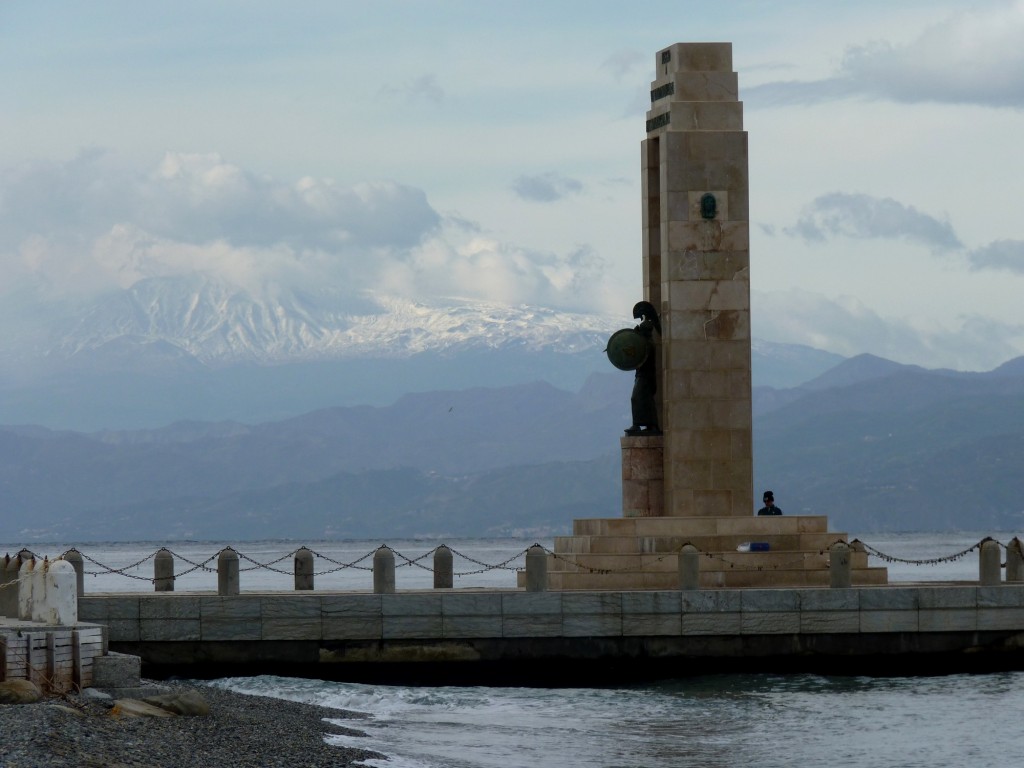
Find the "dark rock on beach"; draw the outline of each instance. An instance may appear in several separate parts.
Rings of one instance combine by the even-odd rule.
[[[195,716],[137,717],[119,716],[112,702],[77,695],[43,699],[35,703],[0,706],[0,766],[26,768],[61,766],[119,768],[179,768],[184,765],[222,765],[237,768],[266,768],[301,765],[307,768],[350,766],[381,755],[367,751],[326,744],[326,734],[361,735],[360,731],[326,722],[324,718],[352,720],[357,726],[359,714],[314,705],[236,693],[215,688],[171,684],[173,694],[182,695],[183,700],[204,700],[209,706],[209,713]]]
[[[25,704],[34,703],[38,701],[42,698],[42,694],[39,688],[33,682],[26,680],[12,680],[0,682],[0,704],[10,705],[11,704]]]

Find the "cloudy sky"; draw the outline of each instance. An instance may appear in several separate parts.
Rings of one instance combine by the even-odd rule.
[[[639,157],[655,50],[677,41],[732,41],[750,144],[753,334],[770,341],[799,342],[847,355],[869,352],[903,362],[981,371],[1024,353],[1024,205],[1024,1],[728,0],[501,2],[178,0],[173,3],[4,0],[0,3],[0,299],[0,334],[13,332],[15,319],[80,302],[147,277],[205,272],[256,292],[276,286],[326,286],[354,297],[366,289],[415,298],[462,297],[627,315],[641,291]]]

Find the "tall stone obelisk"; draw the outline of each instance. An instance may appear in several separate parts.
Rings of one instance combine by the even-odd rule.
[[[664,516],[749,516],[753,514],[748,181],[747,135],[742,126],[742,109],[730,43],[677,43],[656,53],[656,78],[651,84],[651,108],[647,114],[647,137],[642,144],[644,298],[659,309],[663,329],[658,399],[664,438]]]
[[[676,44],[658,52],[642,153],[644,298],[658,309],[663,333],[655,346],[661,431],[629,429],[620,439],[622,454],[622,518],[574,518],[571,536],[556,536],[547,563],[547,585],[552,590],[678,590],[683,584],[678,555],[686,543],[709,557],[700,559],[697,577],[702,588],[829,586],[831,582],[828,548],[848,534],[829,531],[826,516],[755,516],[752,489],[752,435],[748,215],[748,155],[730,43]],[[887,569],[870,567],[866,551],[853,552],[852,584],[885,584]],[[757,551],[744,551],[743,542],[760,542]],[[526,572],[517,577],[519,586],[527,587]],[[616,364],[610,341],[609,359]]]

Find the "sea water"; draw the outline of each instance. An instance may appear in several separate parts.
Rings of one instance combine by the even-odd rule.
[[[338,720],[339,724],[360,729],[367,737],[328,737],[329,742],[379,751],[390,759],[367,761],[368,766],[397,768],[677,768],[681,766],[921,766],[1010,765],[1019,762],[1020,735],[1024,713],[1024,672],[907,678],[823,677],[811,675],[715,675],[630,687],[559,689],[472,687],[425,687],[375,686],[270,677],[223,679],[213,684],[236,691],[283,698],[367,713],[368,721]]]
[[[943,766],[1016,764],[1024,713],[1024,672],[889,678],[756,675],[709,675],[642,685],[593,688],[416,687],[356,684],[266,676],[217,680],[210,684],[242,692],[282,698],[364,713],[367,719],[338,721],[366,733],[363,737],[327,736],[331,743],[368,749],[387,755],[387,760],[370,760],[367,766],[397,768],[664,768],[680,766]],[[862,535],[871,548],[899,560],[939,562],[920,564],[871,558],[871,564],[888,566],[890,582],[977,581],[977,545],[987,532]],[[79,544],[86,561],[86,592],[151,590],[152,556],[160,543]],[[455,555],[456,587],[512,588],[530,539],[448,540]],[[371,589],[372,553],[381,542],[307,542],[316,553],[316,589]],[[285,590],[292,588],[292,553],[298,544],[290,542],[231,542],[241,557],[242,591]],[[176,555],[176,573],[206,563],[177,580],[177,590],[215,590],[215,556],[225,542],[184,542],[165,545]],[[398,589],[430,588],[430,555],[438,541],[396,541]],[[66,544],[33,545],[38,554],[60,555]],[[1005,544],[1014,534],[990,534]],[[20,546],[0,546],[0,551],[16,551]]]

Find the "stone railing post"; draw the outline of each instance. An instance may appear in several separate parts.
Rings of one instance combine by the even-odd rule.
[[[683,545],[678,555],[679,590],[698,590],[700,585],[699,577],[700,565],[699,550],[693,545],[688,543]]]
[[[218,578],[218,595],[238,595],[240,591],[239,566],[239,556],[231,547],[226,547],[219,552],[217,568]]]
[[[453,555],[450,549],[445,545],[441,545],[435,550],[433,562],[433,587],[436,589],[448,589],[453,588],[454,578],[453,559]]]
[[[373,559],[373,589],[375,594],[392,594],[396,593],[395,560],[393,551],[388,546],[381,546],[375,551]]]
[[[38,574],[36,586],[33,592],[33,620],[50,625],[72,626],[77,623],[78,617],[77,608],[78,604],[77,577],[74,567],[70,562],[59,560],[51,562],[45,562],[42,571]]]
[[[1001,555],[999,542],[987,536],[980,544],[979,551],[979,584],[983,586],[992,586],[1001,584],[1001,564],[1000,559]]]
[[[852,567],[851,548],[847,543],[839,541],[832,545],[830,549],[830,588],[849,588],[852,584]]]
[[[35,585],[35,575],[36,561],[33,557],[28,559],[21,559],[21,564],[18,574],[18,612],[17,617],[22,620],[31,621],[32,617],[33,594]]]
[[[37,560],[32,574],[31,621],[43,621],[43,610],[45,606],[46,598],[46,577],[51,564],[47,556],[45,556],[42,562]]]
[[[18,618],[19,608],[19,588],[18,581],[21,564],[21,556],[17,554],[12,558],[8,553],[0,563],[0,617]]]
[[[314,589],[314,556],[312,551],[304,546],[296,551],[294,557],[294,587],[296,591],[310,591]]]
[[[1018,537],[1014,537],[1007,546],[1006,559],[1006,581],[1018,583],[1024,581],[1024,546]]]
[[[165,548],[161,548],[154,556],[154,590],[158,592],[167,591],[174,591],[174,584],[175,580],[174,569],[174,560],[173,556],[169,550]]]
[[[77,596],[80,597],[84,595],[84,560],[82,555],[77,549],[73,548],[67,551],[63,556],[63,560],[71,564],[76,574],[76,582]]]
[[[526,592],[542,592],[547,590],[548,586],[547,569],[548,557],[543,547],[535,544],[528,549],[525,557],[526,575]]]

